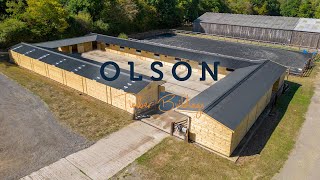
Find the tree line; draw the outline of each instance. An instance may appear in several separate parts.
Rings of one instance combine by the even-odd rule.
[[[117,35],[126,33],[141,32],[155,29],[170,28],[178,27],[185,24],[189,24],[199,16],[206,12],[218,12],[265,15],[320,18],[320,0],[0,0],[0,48],[4,48],[22,41],[27,42],[37,42],[71,37],[84,35],[91,32],[113,35]]]

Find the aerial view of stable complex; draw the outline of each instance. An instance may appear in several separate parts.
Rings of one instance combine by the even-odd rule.
[[[51,38],[46,41],[14,41],[1,56],[0,73],[0,86],[3,91],[0,96],[0,133],[4,140],[0,152],[0,178],[7,179],[166,179],[230,179],[263,178],[285,179],[294,177],[310,179],[318,179],[318,173],[311,170],[295,170],[303,166],[317,168],[315,161],[302,162],[302,154],[309,150],[300,144],[300,136],[317,135],[318,101],[314,100],[319,96],[317,79],[318,67],[318,53],[320,38],[320,20],[312,18],[204,12],[185,27],[175,29],[165,28],[119,35],[107,34],[97,30],[80,36]],[[315,152],[318,148],[310,137],[305,143],[312,145]],[[319,156],[315,153],[307,158],[316,160]],[[298,166],[291,165],[298,161],[303,164]],[[132,13],[132,5],[125,8]],[[106,78],[116,77],[111,80]]]

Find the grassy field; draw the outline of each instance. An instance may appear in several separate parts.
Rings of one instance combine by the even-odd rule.
[[[98,140],[104,136],[116,131],[132,122],[132,118],[130,114],[124,111],[107,104],[103,102],[81,93],[40,75],[34,73],[30,71],[0,60],[0,72],[19,83],[24,87],[40,97],[49,107],[61,124],[65,125],[90,140]]]
[[[167,138],[160,144],[148,152],[117,175],[115,178],[125,179],[134,177],[137,178],[160,179],[269,179],[281,169],[294,145],[296,138],[305,119],[305,115],[311,100],[314,88],[313,84],[316,75],[319,70],[319,62],[318,66],[314,68],[310,76],[302,78],[290,76],[287,82],[290,88],[279,100],[275,108],[269,116],[263,123],[249,143],[236,164],[207,151],[192,144],[188,144],[173,138]]]

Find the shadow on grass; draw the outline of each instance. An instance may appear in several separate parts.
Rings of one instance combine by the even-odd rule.
[[[289,89],[283,94],[279,97],[277,101],[276,106],[271,109],[271,111],[267,109],[262,114],[248,132],[234,152],[232,156],[241,156],[239,157],[250,156],[260,154],[269,140],[272,134],[287,111],[289,105],[294,96],[297,91],[302,85],[289,81],[285,81],[289,85]]]

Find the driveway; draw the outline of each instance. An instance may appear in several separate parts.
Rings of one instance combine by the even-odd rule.
[[[83,149],[92,144],[82,137],[72,132],[67,128],[60,125],[44,103],[37,97],[16,83],[0,73],[0,179],[16,179],[24,176],[73,153]]]
[[[313,97],[306,116],[306,120],[302,128],[294,149],[291,153],[283,168],[281,169],[280,173],[275,176],[274,179],[283,179],[302,180],[300,179],[316,180],[320,179],[320,146],[319,142],[320,134],[320,82],[316,80],[315,89],[315,93]],[[320,75],[316,78],[319,79]]]

